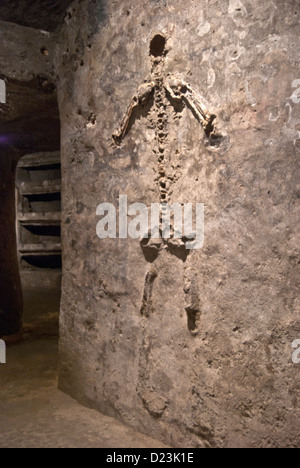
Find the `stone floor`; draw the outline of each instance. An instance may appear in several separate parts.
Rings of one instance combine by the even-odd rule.
[[[61,392],[57,388],[57,359],[58,347],[57,324],[59,301],[59,291],[52,291],[44,281],[43,286],[38,292],[35,288],[26,287],[24,292],[25,304],[25,320],[23,333],[8,340],[7,359],[7,365],[0,365],[0,448],[139,448],[164,448],[163,444],[136,432],[124,426],[118,422],[95,411],[83,407],[71,398]]]

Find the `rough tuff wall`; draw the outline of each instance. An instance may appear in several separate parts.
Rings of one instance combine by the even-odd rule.
[[[83,402],[176,446],[214,447],[299,446],[299,367],[292,363],[292,341],[300,337],[299,302],[297,297],[299,240],[296,223],[299,212],[299,150],[300,112],[294,80],[299,79],[299,14],[296,1],[242,1],[237,0],[205,1],[180,0],[139,2],[125,0],[105,4],[89,1],[74,4],[74,12],[62,34],[59,95],[61,112],[64,189],[63,205],[64,269],[60,353],[60,387]],[[119,194],[128,194],[128,202],[158,203],[160,191],[159,149],[160,137],[164,140],[163,159],[169,202],[205,202],[205,244],[202,250],[185,255],[168,247],[148,255],[137,240],[101,240],[96,237],[96,208],[99,203],[110,202],[117,205]],[[126,135],[115,146],[112,136],[118,129],[132,97],[142,83],[150,81],[153,68],[148,45],[157,32],[167,38],[163,80],[169,74],[188,83],[211,113],[216,114],[215,129],[206,132],[187,104],[163,95],[163,121],[159,121],[157,102],[141,99],[141,105],[134,110]],[[158,132],[159,124],[163,124],[164,138]]]
[[[55,53],[58,48],[58,39],[57,35],[34,29],[0,21],[0,39],[1,43],[0,58],[0,72],[1,78],[9,78],[24,82],[28,82],[38,76],[47,78],[54,82],[57,76],[55,69],[54,61]]]

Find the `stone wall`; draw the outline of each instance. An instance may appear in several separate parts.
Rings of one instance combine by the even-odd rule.
[[[55,54],[58,50],[58,35],[18,25],[0,21],[0,39],[1,43],[0,60],[0,76],[26,82],[31,80],[38,76],[50,78],[53,83],[56,78],[54,60]]]
[[[296,224],[299,213],[299,156],[300,106],[295,86],[299,75],[299,12],[295,0],[224,0],[218,1],[160,0],[109,2],[85,1],[74,4],[61,36],[61,49],[56,59],[60,79],[58,88],[62,127],[64,276],[61,318],[60,365],[60,387],[80,401],[170,444],[178,446],[209,447],[299,446],[299,368],[292,363],[292,341],[300,337],[299,302],[297,298],[299,238]],[[163,94],[164,167],[169,202],[205,203],[205,241],[203,249],[193,251],[188,255],[169,246],[159,251],[143,249],[138,240],[100,240],[96,235],[96,206],[104,201],[117,205],[119,195],[127,194],[129,203],[141,202],[147,205],[159,201],[161,182],[158,163],[159,153],[156,131],[160,123],[155,100],[141,101],[141,106],[134,109],[126,135],[115,144],[112,136],[118,129],[132,97],[140,85],[151,80],[152,59],[149,54],[149,42],[158,33],[166,38],[166,55],[160,72],[163,80],[170,76],[187,83],[210,113],[216,115],[213,126],[205,129],[187,104]]]

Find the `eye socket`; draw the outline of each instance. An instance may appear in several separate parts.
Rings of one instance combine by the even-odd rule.
[[[166,39],[163,35],[159,34],[155,36],[154,37],[151,41],[150,46],[150,55],[154,57],[160,57],[164,55],[166,43]]]

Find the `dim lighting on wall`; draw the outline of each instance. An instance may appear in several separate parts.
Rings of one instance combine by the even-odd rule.
[[[0,135],[0,145],[6,145],[10,143],[10,138],[6,135]]]

